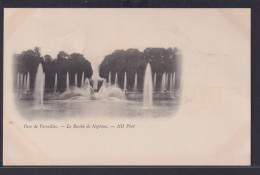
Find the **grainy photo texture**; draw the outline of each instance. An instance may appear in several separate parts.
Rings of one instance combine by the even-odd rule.
[[[250,41],[250,9],[173,9],[98,9],[90,8],[84,9],[42,8],[4,8],[4,53],[3,146],[3,165],[88,165],[92,166],[123,165],[165,165],[250,165]]]

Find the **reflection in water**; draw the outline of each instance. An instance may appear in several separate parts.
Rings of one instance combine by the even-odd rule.
[[[154,101],[153,105],[153,109],[144,109],[141,101],[120,100],[112,97],[107,99],[101,100],[86,100],[86,98],[79,97],[77,100],[48,100],[44,101],[44,106],[42,110],[37,109],[33,109],[33,101],[27,101],[23,100],[17,101],[18,106],[23,116],[31,120],[36,119],[48,119],[80,116],[83,117],[96,117],[100,116],[121,117],[143,117],[147,116],[154,117],[167,117],[171,116],[177,110],[178,106],[178,102],[169,100],[167,101]]]

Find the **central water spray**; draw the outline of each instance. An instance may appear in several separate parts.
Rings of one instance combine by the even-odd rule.
[[[143,97],[143,102],[144,108],[152,109],[150,108],[152,108],[153,98],[153,87],[152,76],[150,63],[148,63],[146,68],[144,80]]]
[[[30,73],[28,71],[27,77],[26,90],[27,91],[29,92],[30,90]]]
[[[111,86],[111,72],[109,72],[108,85],[109,86]]]
[[[161,90],[160,88],[161,92],[165,92],[166,88],[166,72],[164,72],[162,76],[161,83]]]
[[[57,91],[57,72],[55,75],[54,90],[54,93],[58,92]]]
[[[69,73],[67,71],[66,82],[66,90],[68,93],[70,89],[69,88]]]
[[[45,78],[45,74],[43,72],[43,68],[41,62],[38,67],[37,74],[36,73],[35,89],[35,97],[38,101],[39,99],[40,105],[41,110],[43,107],[43,102],[44,88]]]
[[[118,87],[118,77],[116,72],[115,77],[115,86]]]
[[[77,79],[77,72],[75,75],[75,82],[74,80],[75,83],[76,88],[78,86]]]
[[[127,75],[125,71],[124,82],[124,92],[126,92],[127,88]]]
[[[138,91],[137,90],[137,73],[135,73],[134,86],[134,92]]]
[[[84,78],[85,80],[84,76],[84,72],[83,70],[81,81],[81,89],[84,85]]]
[[[153,85],[154,91],[156,88],[156,84],[157,74],[155,72],[154,76],[154,80]]]

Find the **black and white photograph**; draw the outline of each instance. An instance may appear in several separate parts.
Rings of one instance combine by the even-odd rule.
[[[250,28],[251,12],[250,8],[144,8],[122,8],[118,9],[110,8],[5,8],[4,12],[3,103],[3,164],[9,166],[68,166],[134,166],[138,165],[179,166],[219,166],[250,165],[251,94],[250,77],[251,32]]]
[[[33,49],[29,49],[18,54],[14,54],[14,81],[16,85],[14,93],[17,93],[17,107],[25,117],[32,120],[40,117],[47,118],[51,117],[62,118],[66,116],[73,117],[74,114],[79,114],[83,117],[102,115],[103,116],[140,117],[146,116],[157,117],[161,117],[172,116],[172,113],[177,110],[179,104],[181,77],[181,54],[178,48],[147,48],[143,51],[133,48],[116,50],[105,56],[97,68],[92,68],[93,64],[80,53],[75,53],[69,54],[64,51],[58,51],[57,58],[53,58],[48,54],[41,56],[40,47],[36,47]]]

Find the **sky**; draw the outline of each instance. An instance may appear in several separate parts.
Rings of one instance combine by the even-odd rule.
[[[105,55],[109,54],[117,49],[139,48],[141,51],[147,47],[173,47],[176,45],[175,40],[176,36],[175,35],[178,30],[177,26],[169,26],[165,12],[158,10],[155,11],[151,10],[129,10],[125,11],[121,9],[107,9],[103,11],[92,9],[27,9],[25,14],[19,25],[11,35],[15,35],[14,51],[17,52],[37,46],[41,47],[42,54],[49,54],[54,58],[61,49],[69,53],[76,52],[82,53],[92,62],[96,60],[99,62],[103,59]],[[21,10],[16,11],[7,9],[7,13],[10,15],[4,19],[16,21]],[[165,10],[169,12],[172,10]]]
[[[213,22],[215,17],[219,18],[220,11],[215,9],[213,10],[193,9],[194,10],[183,9],[105,9],[101,11],[100,9],[5,9],[5,17],[6,25],[12,25],[13,29],[7,34],[8,37],[13,36],[14,40],[13,47],[14,52],[18,52],[38,46],[41,47],[42,54],[49,54],[54,58],[61,49],[69,53],[74,52],[82,53],[90,60],[99,62],[103,59],[105,55],[110,54],[113,50],[118,49],[139,48],[141,51],[147,47],[173,47],[177,46],[178,38],[186,35],[181,28],[185,28],[197,32],[199,22],[202,27],[207,20],[204,15],[210,15]],[[226,11],[222,14],[228,14],[230,11]],[[233,17],[231,12],[230,18]]]

